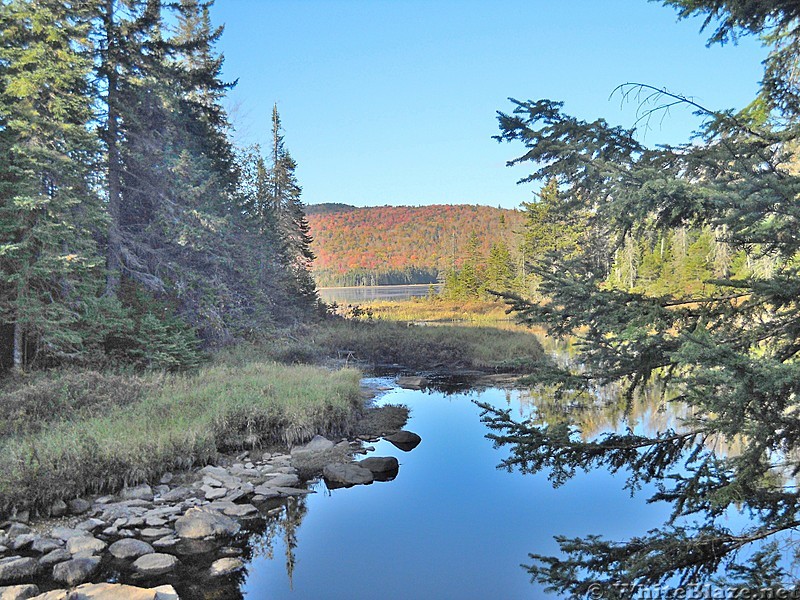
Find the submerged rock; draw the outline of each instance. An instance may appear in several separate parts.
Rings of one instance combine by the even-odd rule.
[[[211,566],[208,574],[213,577],[217,577],[226,576],[239,571],[244,567],[244,563],[241,559],[230,557],[222,558],[214,562]]]
[[[342,486],[348,486],[373,483],[374,479],[373,473],[369,470],[356,464],[352,463],[343,464],[341,463],[332,463],[324,467],[323,472],[323,476],[327,484],[333,483]]]
[[[137,559],[133,564],[134,571],[146,576],[154,576],[166,574],[174,570],[179,565],[179,561],[174,555],[159,553],[146,554]]]
[[[69,600],[179,600],[178,594],[171,585],[165,585],[154,588],[141,588],[127,585],[112,583],[96,583],[94,584],[85,584],[78,587],[69,594]]]

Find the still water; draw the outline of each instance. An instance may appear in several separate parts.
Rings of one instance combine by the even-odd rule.
[[[322,300],[329,303],[333,302],[342,303],[354,303],[385,300],[398,301],[427,296],[432,288],[437,292],[442,288],[440,284],[417,284],[413,285],[390,285],[318,288],[319,294]]]
[[[652,490],[644,489],[633,498],[623,488],[623,474],[614,476],[600,470],[581,474],[555,490],[544,474],[524,475],[496,469],[507,450],[493,448],[475,400],[510,409],[516,418],[529,416],[537,400],[524,391],[490,388],[456,393],[393,389],[378,399],[379,403],[402,403],[412,408],[408,429],[422,436],[422,444],[407,454],[384,440],[375,444],[375,456],[397,456],[401,466],[395,481],[328,491],[322,482],[315,485],[316,493],[299,500],[293,500],[267,530],[251,541],[253,550],[241,590],[245,598],[388,598],[541,598],[547,595],[532,583],[521,564],[529,562],[528,553],[557,554],[554,535],[583,536],[594,533],[614,539],[626,538],[661,524],[668,515],[668,506],[644,502]],[[644,430],[663,425],[664,413],[653,407],[641,410],[630,425]],[[612,415],[595,415],[597,429],[615,428]],[[371,384],[392,386],[392,379],[373,379]]]

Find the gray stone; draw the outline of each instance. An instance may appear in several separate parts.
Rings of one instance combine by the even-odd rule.
[[[244,567],[244,562],[238,558],[229,557],[216,560],[211,566],[208,574],[213,577],[217,577],[226,576],[239,571]]]
[[[10,540],[9,546],[13,551],[17,551],[22,550],[31,546],[33,542],[40,538],[36,535],[31,533],[25,533],[27,534],[22,534],[15,537]]]
[[[164,527],[159,528],[146,528],[141,530],[140,534],[142,537],[151,539],[160,538],[170,535],[174,534],[174,530]]]
[[[56,518],[63,516],[67,513],[68,508],[66,503],[62,500],[58,500],[54,501],[50,508],[50,516]]]
[[[12,556],[0,559],[0,584],[13,583],[32,579],[36,574],[39,568],[38,561],[33,558],[17,556]]]
[[[92,506],[90,502],[84,499],[80,498],[76,498],[69,501],[68,506],[70,513],[76,515],[84,514],[90,510]]]
[[[192,491],[187,488],[183,487],[179,487],[173,489],[160,497],[161,502],[180,502],[193,495]]]
[[[152,544],[154,548],[158,548],[162,549],[175,547],[174,546],[179,543],[180,539],[172,535],[155,540]]]
[[[30,522],[30,510],[21,510],[16,512],[9,518],[13,521],[26,524]]]
[[[161,527],[167,524],[167,520],[161,517],[155,516],[146,516],[145,519],[145,524],[149,527]]]
[[[143,575],[148,576],[154,576],[166,574],[174,570],[179,563],[178,559],[173,555],[160,553],[152,553],[139,557],[133,564],[134,570]]]
[[[46,554],[52,551],[60,548],[64,546],[64,541],[51,538],[39,538],[32,543],[32,550],[41,554]]]
[[[95,499],[95,504],[100,505],[105,505],[113,502],[116,500],[115,496],[111,495],[105,495]]]
[[[270,477],[265,483],[272,487],[291,487],[297,485],[300,481],[299,476],[292,474],[287,474],[283,473]]]
[[[120,493],[121,498],[128,500],[137,500],[152,501],[154,497],[152,489],[148,484],[142,484],[131,488],[124,488]]]
[[[35,596],[39,595],[39,587],[33,584],[26,584],[20,585],[0,587],[0,600],[27,600]]]
[[[256,495],[261,496],[265,499],[274,498],[280,496],[280,492],[275,488],[266,483],[256,487],[255,490]]]
[[[33,600],[68,600],[68,590],[59,589],[61,590],[54,590],[35,596]]]
[[[53,579],[57,582],[62,583],[70,587],[75,586],[86,581],[96,572],[100,565],[101,559],[98,557],[85,557],[81,558],[76,558],[57,564],[53,568]]]
[[[222,512],[226,515],[231,517],[240,518],[258,515],[258,509],[251,504],[234,504],[231,506],[225,507]]]
[[[374,474],[381,474],[393,472],[397,472],[399,468],[398,460],[394,457],[370,457],[357,462],[356,464],[369,470]]]
[[[406,430],[402,430],[390,435],[384,436],[384,439],[388,441],[400,449],[406,451],[412,450],[414,448],[421,442],[421,437],[415,433]]]
[[[401,387],[406,389],[419,390],[424,388],[428,386],[429,382],[425,377],[417,376],[402,376],[397,378],[397,385]]]
[[[294,447],[291,451],[291,456],[294,457],[298,454],[305,453],[314,453],[325,452],[333,448],[334,442],[320,435],[316,435],[307,443],[303,445]]]
[[[352,463],[343,464],[341,463],[332,463],[324,467],[323,472],[323,476],[327,483],[332,483],[347,486],[372,483],[374,479],[373,473],[369,470]]]
[[[201,489],[205,494],[205,498],[208,500],[214,500],[222,498],[228,494],[228,490],[224,487],[220,487],[214,488],[204,485]]]
[[[191,508],[182,516],[176,520],[175,525],[177,535],[182,538],[195,539],[232,535],[238,532],[241,527],[234,520],[211,509]]]
[[[31,528],[27,525],[22,523],[14,522],[9,527],[6,533],[9,538],[13,538],[20,535],[24,535],[32,533]]]
[[[81,537],[87,535],[86,531],[70,528],[59,526],[52,528],[51,533],[50,532],[51,537],[67,541],[68,540],[74,537]]]
[[[165,585],[154,588],[142,588],[129,585],[114,583],[88,583],[77,587],[68,596],[69,600],[180,600],[172,585]],[[60,597],[53,600],[62,600]]]
[[[149,544],[143,541],[134,539],[123,539],[115,542],[109,547],[109,552],[116,558],[124,560],[129,560],[138,558],[146,554],[155,553],[154,548]]]
[[[163,484],[169,484],[174,478],[173,474],[170,472],[165,472],[160,479],[160,483]]]
[[[106,525],[106,523],[102,520],[94,518],[90,518],[76,525],[75,528],[81,530],[91,532],[98,528]]]
[[[107,546],[106,542],[100,540],[90,535],[86,534],[84,536],[74,537],[71,538],[67,541],[66,548],[72,555],[83,554],[95,554],[103,551]]]
[[[58,563],[69,560],[73,557],[65,548],[60,548],[50,552],[39,559],[39,564],[43,567],[48,567]]]

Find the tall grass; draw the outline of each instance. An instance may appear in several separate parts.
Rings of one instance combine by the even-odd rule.
[[[288,366],[261,362],[250,362],[241,365],[216,364],[202,369],[194,375],[160,377],[159,386],[151,386],[140,401],[111,408],[104,413],[81,419],[53,421],[47,429],[7,436],[0,441],[0,511],[4,513],[15,507],[46,507],[55,500],[75,497],[88,492],[97,493],[152,479],[166,471],[208,462],[222,449],[296,443],[317,433],[346,434],[350,432],[360,411],[359,373],[351,368],[335,372],[311,366]]]

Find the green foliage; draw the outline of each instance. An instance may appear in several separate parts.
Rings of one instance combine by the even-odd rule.
[[[577,368],[543,367],[534,375],[562,394],[588,393],[597,385],[616,384],[629,400],[647,380],[664,378],[670,391],[664,400],[690,407],[690,416],[677,431],[666,430],[649,437],[629,431],[586,440],[570,420],[551,424],[514,421],[509,412],[485,410],[494,441],[512,447],[506,466],[528,472],[547,470],[558,484],[580,469],[603,468],[626,473],[631,491],[648,482],[657,486],[652,500],[672,504],[672,518],[661,527],[625,541],[613,542],[598,537],[558,538],[562,556],[532,556],[532,577],[563,597],[582,598],[593,583],[602,585],[610,597],[634,597],[637,587],[672,583],[699,584],[729,575],[754,582],[754,572],[745,567],[746,556],[753,551],[763,567],[759,584],[774,585],[791,583],[784,567],[794,548],[786,533],[799,526],[800,493],[792,483],[800,468],[795,458],[800,441],[797,400],[800,389],[800,274],[796,262],[800,245],[796,156],[799,109],[795,71],[798,61],[797,11],[793,3],[675,0],[685,16],[699,11],[719,26],[711,41],[725,41],[742,32],[762,32],[773,48],[759,99],[744,111],[710,111],[684,98],[643,85],[633,88],[653,93],[654,111],[676,102],[689,103],[706,119],[699,143],[650,150],[635,139],[634,132],[597,120],[589,123],[564,114],[558,101],[515,101],[512,114],[499,113],[500,139],[523,144],[524,154],[509,164],[530,163],[536,170],[524,180],[558,181],[563,200],[555,213],[564,220],[576,213],[586,215],[585,236],[574,255],[553,253],[534,268],[546,299],[537,303],[512,295],[507,298],[523,322],[544,324],[552,335],[578,337]],[[740,455],[722,455],[709,441],[745,441]],[[613,265],[605,263],[592,240],[609,239],[615,258]],[[726,521],[727,513],[741,508],[751,520],[736,531]],[[780,557],[761,546],[773,540],[782,545]]]

